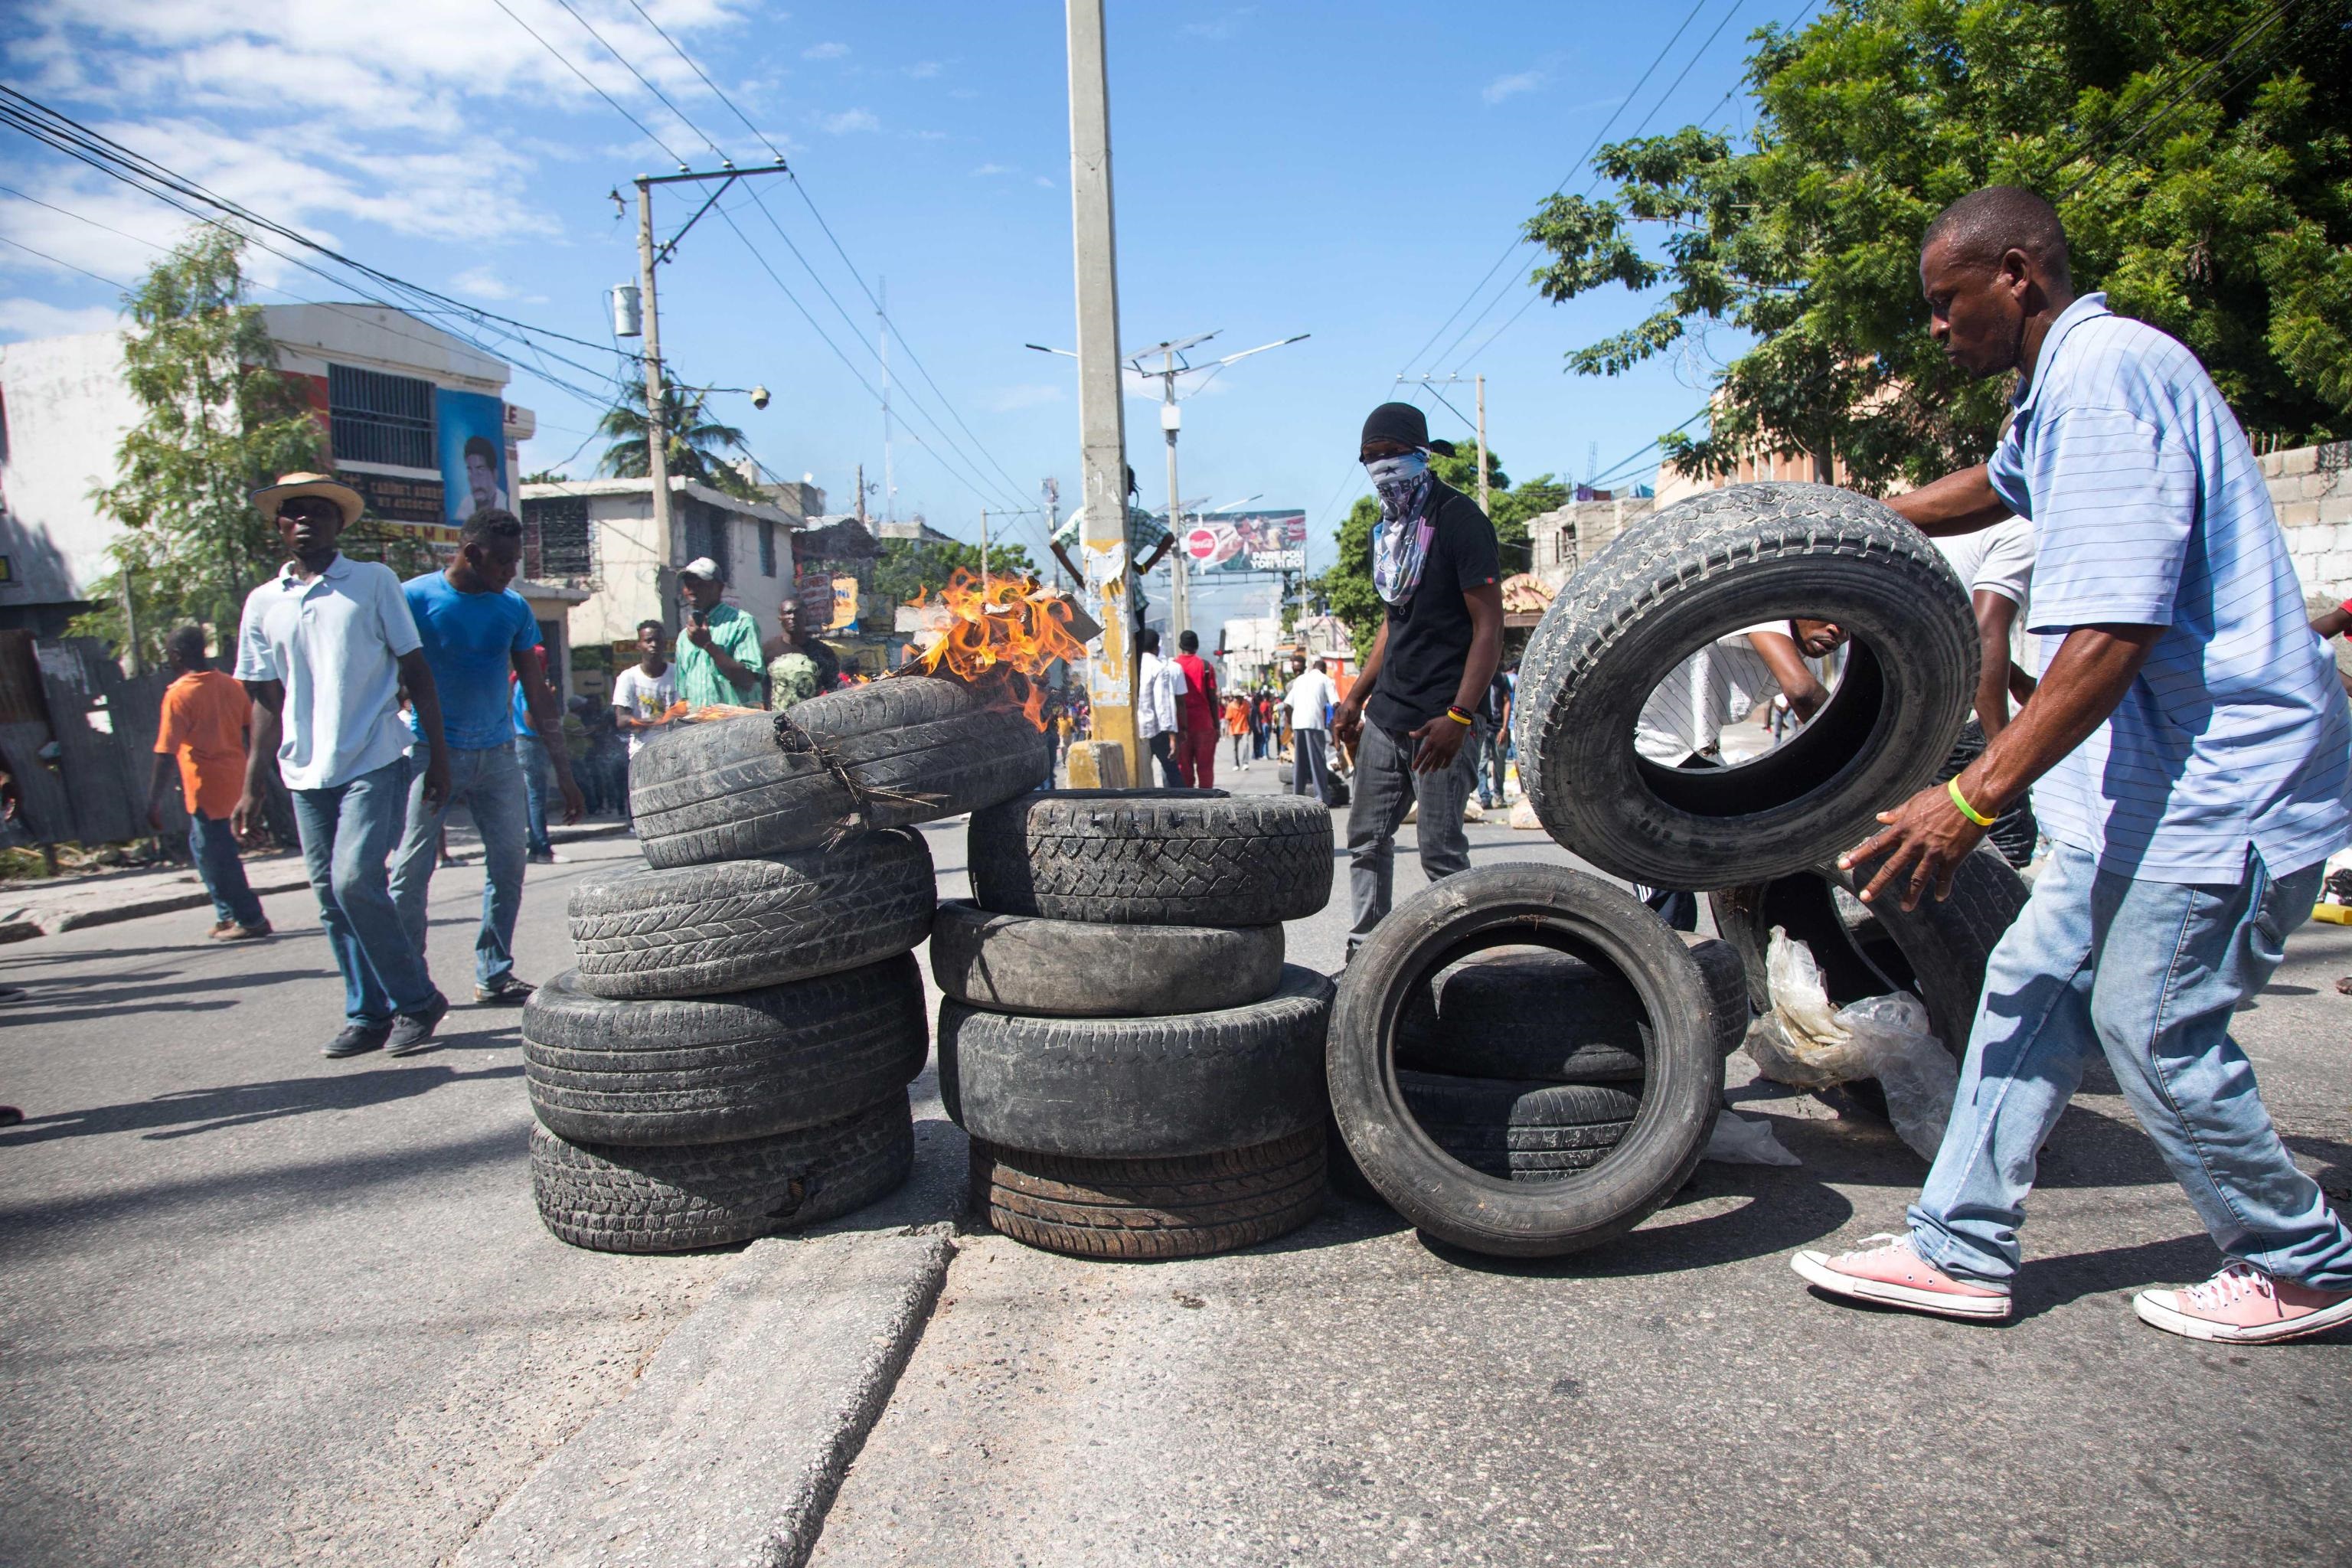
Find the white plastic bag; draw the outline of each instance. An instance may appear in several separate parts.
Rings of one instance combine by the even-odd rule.
[[[1933,1032],[1923,1003],[1906,992],[1868,998],[1840,1009],[1831,1005],[1816,963],[1806,944],[1773,927],[1768,946],[1767,968],[1773,1009],[1752,1023],[1744,1047],[1766,1077],[1797,1088],[1818,1089],[1865,1078],[1876,1078],[1885,1091],[1891,1121],[1906,1144],[1931,1161],[1943,1134],[1957,1087],[1958,1068]]]
[[[1780,1143],[1769,1119],[1743,1117],[1726,1108],[1719,1114],[1709,1141],[1700,1156],[1704,1162],[1778,1166],[1801,1166],[1801,1161]]]

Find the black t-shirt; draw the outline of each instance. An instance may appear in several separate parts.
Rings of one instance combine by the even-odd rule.
[[[1387,645],[1366,713],[1372,721],[1392,731],[1409,731],[1444,713],[1457,694],[1473,637],[1473,624],[1464,599],[1465,591],[1496,583],[1500,576],[1497,540],[1491,522],[1470,498],[1433,480],[1427,510],[1434,528],[1418,587],[1404,605],[1387,607]]]

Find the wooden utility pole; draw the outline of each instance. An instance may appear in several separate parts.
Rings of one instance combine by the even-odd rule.
[[[1076,327],[1082,447],[1082,496],[1086,521],[1080,544],[1084,598],[1104,632],[1090,652],[1089,688],[1094,739],[1121,747],[1129,778],[1146,778],[1134,711],[1138,668],[1130,593],[1135,564],[1129,557],[1127,491],[1103,0],[1066,0]]]
[[[1481,511],[1490,516],[1488,463],[1486,433],[1486,407],[1484,393],[1484,376],[1475,376],[1477,464],[1477,504]]]

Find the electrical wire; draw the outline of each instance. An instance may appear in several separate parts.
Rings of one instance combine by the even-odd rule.
[[[630,0],[631,5],[646,24],[696,75],[710,91],[744,126],[746,130],[767,149],[778,164],[785,164],[785,154],[749,118],[707,74],[694,59],[637,0]]]
[[[60,259],[8,237],[0,235],[0,243],[5,243],[60,268],[69,270],[127,293],[134,291],[131,286],[96,273],[74,264]]]
[[[2277,0],[2271,9],[2247,21],[2225,44],[2227,53],[2182,83],[2169,99],[2143,115],[2126,140],[2104,154],[2104,161],[2060,194],[2059,202],[2092,193],[2129,168],[2122,159],[2152,132],[2175,121],[2202,100],[2195,95],[2242,52],[2276,26],[2293,8],[2297,0]],[[2214,96],[2223,100],[2266,63],[2258,57],[2242,74]],[[2077,156],[2092,156],[2087,149]]]
[[[725,151],[680,110],[626,55],[613,46],[576,8],[569,0],[555,0],[556,4],[569,15],[666,108],[682,124],[691,131],[726,163],[732,163]]]
[[[609,93],[506,5],[505,0],[491,0],[495,5],[577,78],[682,169],[687,167],[686,161]]]

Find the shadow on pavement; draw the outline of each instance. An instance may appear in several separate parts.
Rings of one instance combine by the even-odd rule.
[[[0,1149],[70,1138],[138,1131],[148,1141],[171,1140],[320,1111],[359,1109],[412,1098],[454,1082],[517,1078],[523,1072],[520,1063],[465,1073],[446,1065],[387,1064],[379,1068],[175,1092],[141,1100],[33,1116],[0,1133]]]

